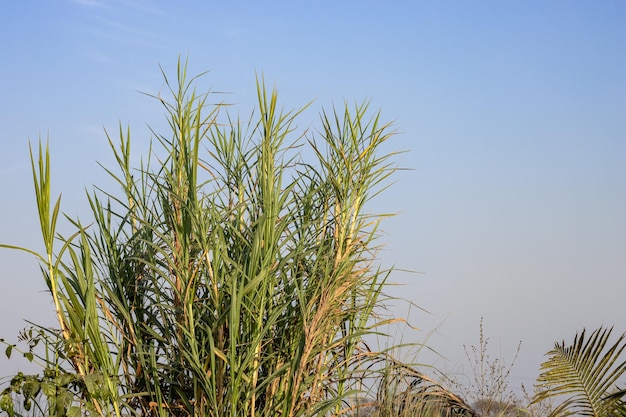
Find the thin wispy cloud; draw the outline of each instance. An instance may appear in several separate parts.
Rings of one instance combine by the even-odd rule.
[[[155,7],[153,3],[134,0],[117,0],[119,5],[128,9],[133,9],[139,12],[144,13],[165,17],[171,15],[171,13],[160,8]]]
[[[144,48],[161,49],[165,47],[166,38],[155,32],[150,32],[142,31],[120,23],[111,22],[109,25],[103,25],[102,27],[92,30],[93,35],[110,41],[137,46]]]
[[[113,47],[118,48],[119,45],[129,45],[136,47],[155,49],[161,49],[168,46],[170,38],[159,31],[154,30],[141,23],[147,20],[157,22],[163,19],[161,15],[166,16],[165,12],[158,9],[145,7],[131,2],[115,2],[107,3],[106,10],[95,10],[97,0],[71,0],[76,3],[92,9],[79,24],[81,26],[77,30],[89,34],[82,40],[89,43],[90,47],[95,47],[100,50],[95,54],[100,58],[109,55],[104,51]]]
[[[117,62],[110,55],[106,54],[99,50],[93,49],[91,49],[86,52],[87,57],[91,60],[91,61],[104,64],[111,64]]]
[[[101,8],[105,8],[109,6],[108,5],[101,1],[97,0],[70,0],[71,2],[80,6],[87,7]]]

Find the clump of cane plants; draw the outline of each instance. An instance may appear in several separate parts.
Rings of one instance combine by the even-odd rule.
[[[25,338],[28,346],[24,354],[42,364],[41,375],[16,375],[0,395],[0,408],[12,416],[27,413],[43,415],[238,416],[282,416],[339,415],[346,412],[363,375],[378,355],[365,347],[363,341],[383,320],[375,315],[389,271],[380,268],[376,259],[378,224],[383,216],[367,212],[367,202],[386,187],[396,167],[392,154],[382,149],[394,132],[364,105],[321,112],[318,130],[300,132],[296,123],[302,111],[281,111],[276,91],[268,92],[262,82],[257,82],[258,108],[247,121],[231,117],[224,105],[209,105],[209,95],[195,91],[196,78],[187,81],[185,64],[179,62],[176,83],[164,79],[171,98],[154,97],[164,106],[170,129],[167,133],[152,132],[150,154],[138,156],[131,153],[131,134],[121,128],[117,140],[106,133],[117,167],[104,167],[118,185],[117,191],[96,189],[87,193],[92,217],[87,223],[68,217],[73,233],[64,237],[56,231],[62,202],[50,194],[50,159],[48,147],[41,144],[31,157],[36,198],[45,252],[40,254],[24,248],[38,259],[60,324],[57,330],[35,326]]]

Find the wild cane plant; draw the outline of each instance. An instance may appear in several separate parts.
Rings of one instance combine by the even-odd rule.
[[[292,416],[341,414],[374,353],[363,348],[363,337],[377,330],[375,313],[388,272],[375,266],[377,228],[381,216],[366,213],[365,204],[381,190],[395,167],[390,160],[394,153],[379,154],[381,146],[392,136],[389,125],[380,123],[378,115],[367,118],[367,105],[321,113],[321,130],[297,134],[295,122],[301,111],[279,111],[276,91],[268,93],[262,82],[257,82],[258,113],[245,122],[225,116],[221,105],[208,106],[208,94],[195,93],[195,78],[187,82],[186,67],[179,62],[176,86],[164,76],[172,101],[156,97],[165,107],[171,131],[168,136],[152,132],[157,148],[135,167],[131,166],[131,133],[120,128],[118,144],[107,134],[119,171],[104,168],[120,186],[121,194],[97,189],[87,195],[94,219],[86,226],[78,220],[70,220],[76,233],[64,238],[55,231],[60,211],[60,198],[53,202],[50,190],[50,159],[47,145],[31,158],[45,254],[28,251],[38,258],[54,303],[60,329],[62,367],[46,364],[48,379],[34,378],[42,391],[29,396],[49,415],[129,415]],[[2,408],[12,415],[13,403],[24,391],[19,380],[3,391]]]

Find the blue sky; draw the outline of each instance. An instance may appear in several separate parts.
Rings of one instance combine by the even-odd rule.
[[[511,384],[531,383],[545,354],[556,340],[569,339],[584,326],[614,325],[624,333],[626,274],[626,3],[619,1],[535,1],[513,2],[479,1],[303,1],[231,2],[112,0],[9,1],[0,15],[0,76],[2,128],[0,132],[0,241],[40,249],[28,155],[28,141],[48,136],[52,147],[54,191],[63,194],[63,210],[72,215],[87,215],[83,189],[108,182],[94,161],[110,163],[103,127],[115,132],[119,123],[130,124],[139,152],[149,136],[146,125],[164,128],[160,105],[136,91],[158,93],[163,86],[159,64],[173,76],[178,55],[188,57],[192,74],[211,69],[200,85],[228,93],[225,97],[247,115],[255,101],[255,74],[263,74],[269,86],[276,86],[286,107],[297,107],[315,100],[303,123],[314,123],[316,112],[326,106],[367,99],[388,120],[394,120],[399,133],[393,147],[409,151],[398,158],[407,171],[399,172],[395,185],[373,207],[399,215],[384,224],[386,248],[381,254],[382,263],[421,273],[396,273],[391,280],[403,285],[390,289],[429,311],[396,309],[422,331],[404,333],[404,341],[422,341],[434,330],[427,344],[447,357],[447,361],[425,354],[420,359],[454,372],[468,371],[462,346],[476,344],[481,316],[494,354],[511,358],[520,339],[523,343]],[[23,318],[53,324],[50,305],[35,260],[25,255],[0,250],[0,279],[4,295],[1,307],[0,337],[10,338],[24,325]],[[10,367],[0,359],[0,370]]]

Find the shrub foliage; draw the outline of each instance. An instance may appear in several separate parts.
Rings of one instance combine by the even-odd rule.
[[[87,194],[93,217],[88,224],[68,217],[75,232],[66,238],[56,231],[61,202],[50,194],[50,160],[47,145],[31,155],[35,189],[45,251],[42,255],[25,249],[39,258],[59,323],[59,331],[37,328],[25,337],[32,347],[25,354],[43,363],[43,376],[17,375],[3,392],[0,407],[12,415],[34,406],[47,415],[125,415],[296,416],[340,413],[375,354],[367,349],[362,340],[383,320],[374,318],[388,271],[379,269],[375,259],[377,227],[381,216],[366,212],[365,204],[384,187],[396,165],[381,148],[393,134],[389,125],[380,123],[378,114],[368,117],[367,104],[321,113],[319,131],[298,132],[296,122],[302,111],[280,111],[276,92],[257,82],[258,108],[247,121],[232,118],[222,105],[208,105],[209,94],[197,94],[194,79],[186,80],[186,65],[179,63],[176,83],[165,80],[172,99],[155,98],[164,105],[171,130],[166,136],[153,131],[151,152],[139,159],[131,155],[131,132],[120,129],[118,141],[107,135],[118,168],[105,168],[119,186],[118,191],[95,190]]]

